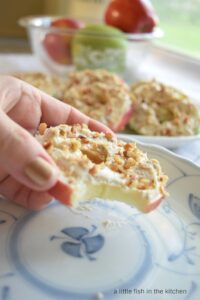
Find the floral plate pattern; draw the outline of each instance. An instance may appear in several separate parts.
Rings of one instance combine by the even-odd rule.
[[[80,300],[105,299],[150,299],[199,300],[200,288],[200,168],[194,164],[161,148],[148,145],[138,144],[141,149],[147,152],[149,156],[159,159],[164,171],[169,175],[168,189],[170,196],[157,210],[145,215],[127,205],[117,202],[98,199],[86,202],[76,209],[65,207],[55,201],[46,209],[39,212],[30,212],[3,199],[0,200],[0,300],[44,300],[51,299]]]

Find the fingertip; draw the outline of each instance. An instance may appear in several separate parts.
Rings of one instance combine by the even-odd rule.
[[[108,127],[103,124],[102,123],[92,119],[90,119],[88,125],[89,128],[94,131],[102,132],[106,134],[108,133],[113,135],[113,136],[115,135],[113,131]]]
[[[50,204],[53,199],[47,192],[40,192],[34,191],[22,186],[21,189],[18,189],[17,193],[12,199],[12,201],[16,204],[21,206],[27,209],[35,211],[39,211],[45,208]]]
[[[37,212],[42,210],[46,208],[47,206],[48,208],[48,204],[49,205],[51,201],[50,202],[43,204],[31,205],[28,207],[27,208],[33,211]]]

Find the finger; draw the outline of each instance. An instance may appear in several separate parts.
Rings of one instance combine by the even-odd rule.
[[[41,209],[45,207],[51,202],[52,198],[48,193],[44,192],[37,192],[30,189],[18,182],[17,180],[10,176],[7,176],[5,180],[1,182],[0,187],[0,193],[6,198],[26,208],[30,209],[37,210]]]
[[[46,123],[49,125],[58,125],[62,123],[75,124],[80,123],[78,124],[86,123],[90,129],[96,131],[113,133],[109,128],[99,122],[92,119],[88,117],[76,109],[67,104],[60,101],[43,92],[27,83],[16,78],[9,76],[2,76],[0,82],[0,88],[2,85],[4,92],[1,96],[0,104],[4,111],[9,112],[10,116],[24,127],[33,131],[34,126],[38,123],[41,116],[41,111],[39,111],[39,107],[41,104],[42,116],[41,121]],[[34,113],[35,118],[29,120],[23,116],[27,113],[27,110],[29,110],[29,115]],[[12,89],[6,88],[4,87],[8,87],[12,85]]]
[[[41,210],[45,208],[49,205],[52,200],[52,197],[47,193],[43,192],[39,192],[31,191],[31,193],[29,189],[29,194],[26,196],[20,196],[20,198],[14,199],[12,202],[25,208],[28,209],[32,210],[37,211]]]
[[[42,119],[41,121],[53,126],[61,124],[61,123],[66,124],[80,124],[84,123],[88,125],[88,127],[92,130],[94,130],[107,133],[114,133],[108,127],[104,125],[99,122],[88,117],[87,116],[71,106],[56,99],[55,99],[48,95],[44,93],[42,93],[41,107],[42,109]]]
[[[93,119],[89,119],[88,124],[88,126],[91,130],[105,133],[111,133],[109,134],[114,135],[114,133],[111,129],[104,125],[100,122],[96,121]]]
[[[45,191],[52,187],[57,181],[59,172],[55,164],[43,147],[25,130],[13,121],[6,115],[0,110],[0,146],[0,165],[7,173],[11,175],[15,178],[20,182],[30,188],[40,191]]]
[[[87,124],[90,129],[96,131],[107,133],[114,133],[108,127],[97,121],[88,117],[76,109],[72,107],[71,108],[66,121],[65,123],[70,124]]]

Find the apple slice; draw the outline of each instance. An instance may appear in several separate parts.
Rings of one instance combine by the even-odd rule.
[[[146,154],[139,150],[134,143],[127,143],[117,140],[113,135],[90,131],[86,125],[75,125],[71,126],[65,125],[54,126],[46,129],[42,125],[39,129],[39,133],[36,137],[56,163],[60,170],[60,176],[58,184],[48,192],[62,202],[70,206],[76,206],[82,201],[91,200],[97,197],[105,199],[121,201],[136,207],[143,212],[149,212],[157,207],[166,195],[165,187],[167,178],[162,171],[159,162],[154,159],[149,159]]]
[[[132,117],[134,109],[133,108],[132,106],[122,117],[121,120],[117,126],[118,127],[113,128],[113,131],[116,132],[120,132],[120,131],[124,130],[124,129]]]
[[[75,107],[90,117],[102,122],[116,132],[123,130],[125,126],[128,122],[132,115],[132,95],[130,94],[130,90],[127,84],[116,75],[106,70],[86,70],[84,71],[74,72],[69,75],[66,84],[66,89],[63,101]]]
[[[156,80],[145,80],[143,81],[139,81],[131,85],[131,92],[133,96],[134,113],[128,124],[131,129],[138,134],[148,136],[191,136],[199,133],[200,129],[200,112],[199,108],[186,94],[174,87],[160,82]]]

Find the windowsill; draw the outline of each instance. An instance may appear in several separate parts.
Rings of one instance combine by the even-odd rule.
[[[27,40],[28,39],[18,38],[14,38],[0,37],[0,52],[3,53],[30,53],[31,51],[29,44]]]
[[[192,61],[196,63],[200,63],[200,55],[191,54],[179,48],[171,46],[165,44],[160,42],[156,42],[154,45],[162,51],[162,50],[169,53],[179,57],[179,58],[182,57],[184,59]]]

